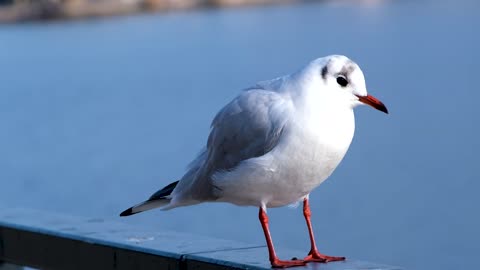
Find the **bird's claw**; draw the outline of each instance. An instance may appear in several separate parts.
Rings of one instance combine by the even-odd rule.
[[[302,260],[296,260],[298,259],[292,260],[283,260],[275,259],[271,261],[272,268],[283,268],[299,266],[305,266],[306,264],[306,262]]]
[[[321,253],[316,250],[312,250],[314,251],[310,251],[308,255],[302,260],[305,262],[321,262],[325,263],[335,261],[341,261],[345,260],[345,257],[342,257],[328,256]]]

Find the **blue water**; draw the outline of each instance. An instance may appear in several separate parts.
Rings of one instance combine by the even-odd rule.
[[[391,114],[387,115],[366,107],[356,109],[356,135],[347,156],[329,180],[311,194],[314,227],[321,250],[329,254],[402,266],[408,269],[477,269],[480,237],[478,152],[480,133],[478,116],[480,43],[480,5],[473,1],[396,1],[371,5],[349,4],[313,4],[229,10],[209,10],[69,22],[40,23],[0,26],[0,204],[7,207],[25,207],[72,214],[117,219],[120,211],[181,176],[186,165],[205,143],[211,119],[219,109],[242,89],[258,81],[292,72],[314,58],[334,53],[345,54],[359,63],[365,73],[369,92],[385,102]],[[121,220],[133,224],[261,244],[264,242],[255,207],[242,208],[226,204],[205,204],[166,212],[154,211]],[[279,246],[308,251],[308,238],[301,211],[285,207],[269,211],[274,241]]]

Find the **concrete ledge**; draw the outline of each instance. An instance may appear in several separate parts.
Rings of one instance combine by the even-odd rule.
[[[6,263],[2,263],[0,260],[0,270],[22,270],[23,268],[23,267],[11,264]]]
[[[166,231],[154,232],[131,226],[118,222],[61,215],[32,210],[20,209],[0,209],[0,261],[44,269],[100,269],[105,270],[112,269],[198,269],[270,269],[266,247],[262,245],[253,245],[230,241]],[[313,269],[332,270],[379,269],[391,270],[400,268],[365,262],[348,260],[344,262],[335,262],[326,264],[318,263],[311,263],[304,267],[299,267],[294,269]],[[301,257],[304,252],[279,249],[279,254],[283,256],[287,255]]]

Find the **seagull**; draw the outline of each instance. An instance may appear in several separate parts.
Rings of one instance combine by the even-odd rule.
[[[226,202],[242,206],[254,206],[259,208],[259,219],[266,239],[271,267],[276,268],[302,266],[309,262],[328,262],[345,260],[345,257],[326,256],[318,251],[313,233],[309,203],[309,194],[329,177],[342,160],[350,145],[354,134],[355,123],[353,110],[357,105],[365,104],[388,114],[386,106],[376,98],[367,93],[364,74],[357,64],[345,56],[339,55],[332,55],[316,59],[292,74],[261,82],[243,91],[217,113],[212,122],[210,132],[206,146],[188,167],[186,172],[181,179],[168,185],[154,193],[149,199],[122,212],[119,216],[127,216],[160,207],[165,210],[207,202]],[[303,201],[303,212],[308,230],[311,248],[305,259],[280,260],[276,254],[269,228],[267,209],[292,204]]]

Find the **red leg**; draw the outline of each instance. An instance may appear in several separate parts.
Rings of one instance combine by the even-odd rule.
[[[318,251],[315,241],[312,227],[310,217],[311,217],[311,213],[309,205],[308,198],[305,198],[304,201],[303,210],[307,225],[309,232],[310,239],[311,243],[311,249],[307,256],[304,259],[305,262],[323,262],[340,261],[345,260],[345,257],[338,257],[328,256],[323,254]]]
[[[279,260],[275,252],[268,225],[268,217],[263,209],[260,206],[259,215],[259,219],[261,223],[265,236],[268,248],[269,254],[269,259],[273,268],[283,268],[297,266],[304,266],[307,264],[302,260]]]

